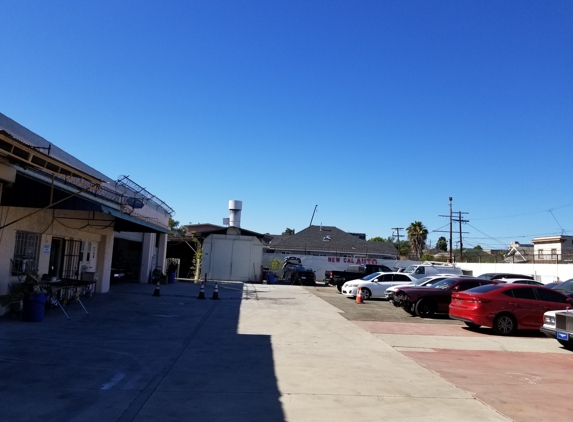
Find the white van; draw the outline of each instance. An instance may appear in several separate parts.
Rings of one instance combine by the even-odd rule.
[[[449,263],[440,262],[432,261],[426,261],[422,263],[417,265],[411,265],[406,268],[404,272],[416,278],[420,278],[440,274],[450,274],[453,276],[463,276],[463,271],[459,268]]]

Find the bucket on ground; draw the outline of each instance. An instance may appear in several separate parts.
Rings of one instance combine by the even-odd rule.
[[[26,295],[23,300],[23,308],[22,317],[23,321],[30,322],[39,322],[43,320],[44,313],[46,301],[46,297],[44,293],[37,293],[39,294]]]

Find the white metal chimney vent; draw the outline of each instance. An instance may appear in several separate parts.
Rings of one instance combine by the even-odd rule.
[[[229,200],[229,227],[235,227],[240,228],[241,219],[242,201],[238,200]]]

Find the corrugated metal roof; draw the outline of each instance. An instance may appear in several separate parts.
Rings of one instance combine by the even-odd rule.
[[[47,148],[50,148],[49,156],[53,157],[71,166],[92,176],[108,183],[114,183],[114,180],[110,178],[74,157],[60,148],[1,113],[0,114],[0,130],[3,130],[21,142],[31,147],[42,148],[44,153],[47,153]]]

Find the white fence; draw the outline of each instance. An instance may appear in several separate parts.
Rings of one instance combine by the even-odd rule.
[[[459,263],[457,265],[468,274],[476,276],[484,273],[503,272],[529,275],[533,275],[536,280],[546,284],[557,280],[564,281],[573,278],[573,264],[543,264],[537,263],[533,264],[525,263]]]
[[[573,264],[521,263],[460,263],[455,264],[467,274],[477,276],[484,273],[499,272],[513,273],[527,275],[533,275],[536,280],[546,284],[557,280],[564,281],[573,278]],[[295,256],[300,258],[303,266],[311,268],[316,273],[316,279],[320,281],[324,279],[325,271],[336,270],[345,270],[349,265],[356,264],[366,264],[371,263],[385,265],[391,268],[406,267],[412,264],[417,264],[421,262],[417,261],[377,259],[357,257],[341,257],[302,255],[291,254],[287,256]],[[268,267],[271,259],[276,259],[282,262],[287,255],[283,254],[275,254],[263,253],[263,266]],[[278,276],[282,276],[282,270],[276,271]]]

